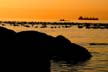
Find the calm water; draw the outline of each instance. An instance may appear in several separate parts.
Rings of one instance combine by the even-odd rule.
[[[85,47],[92,53],[93,57],[91,58],[92,59],[84,63],[80,63],[76,65],[67,64],[64,62],[60,62],[54,63],[56,62],[51,61],[52,65],[51,63],[51,72],[108,72],[108,45],[97,45],[93,46],[88,44],[92,42],[95,43],[93,42],[100,43],[108,43],[108,30],[106,29],[79,29],[75,27],[66,29],[65,28],[57,29],[43,28],[45,29],[39,28],[32,28],[34,27],[30,28],[23,27],[21,26],[17,27],[6,25],[8,26],[4,26],[10,29],[12,29],[18,32],[18,31],[29,30],[34,30],[46,33],[50,35],[56,36],[58,35],[62,35],[69,39],[70,41],[78,44]]]

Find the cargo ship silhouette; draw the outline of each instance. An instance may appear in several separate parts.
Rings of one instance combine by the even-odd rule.
[[[81,16],[77,19],[82,20],[100,20],[97,18],[93,18],[83,17]]]

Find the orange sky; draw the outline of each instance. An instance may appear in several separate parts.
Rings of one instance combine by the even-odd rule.
[[[99,17],[101,19],[108,19],[108,0],[0,0],[0,19],[18,19],[23,20],[23,19],[27,20],[32,19],[30,20],[35,19],[58,19],[62,18],[69,19],[76,19],[80,16]]]

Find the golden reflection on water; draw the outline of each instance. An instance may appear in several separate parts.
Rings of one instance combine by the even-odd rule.
[[[96,30],[92,29],[83,29],[85,28],[81,29],[75,28],[76,27],[70,28],[58,28],[54,29],[48,28],[37,28],[31,27],[27,28],[27,27],[20,26],[16,27],[18,26],[14,26],[6,25],[8,26],[4,26],[6,27],[13,30],[18,31],[16,32],[27,30],[34,30],[46,33],[53,36],[62,35],[64,36],[73,42],[77,43],[82,42],[88,42],[86,43],[94,42],[98,42],[102,43],[100,42],[107,43],[108,43],[108,30],[106,29],[94,29]]]

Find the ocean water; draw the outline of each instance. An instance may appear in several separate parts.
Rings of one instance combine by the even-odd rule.
[[[76,65],[68,64],[66,62],[60,61],[62,62],[57,62],[51,61],[51,72],[108,72],[108,45],[91,45],[88,43],[108,43],[108,29],[87,29],[81,28],[83,29],[78,29],[77,27],[67,28],[52,28],[54,29],[48,28],[39,28],[29,27],[29,28],[21,26],[15,26],[5,25],[4,27],[15,30],[16,32],[28,30],[35,30],[40,32],[47,33],[49,35],[55,36],[55,37],[59,35],[63,35],[64,36],[72,42],[82,46],[88,49],[90,53],[94,56],[91,59],[83,63],[80,63]]]

